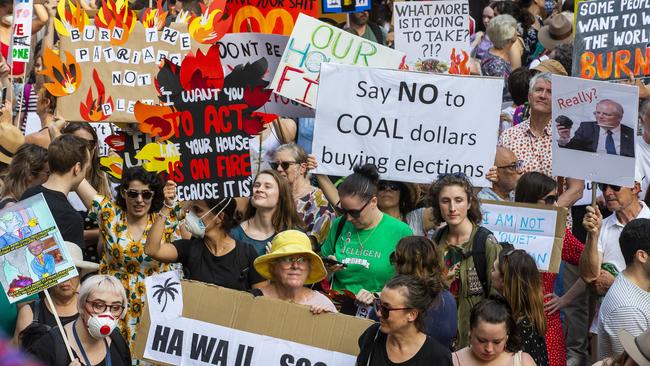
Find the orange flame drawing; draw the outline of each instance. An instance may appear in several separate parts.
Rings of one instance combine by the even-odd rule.
[[[189,21],[188,26],[188,30],[192,38],[196,40],[197,42],[205,44],[213,44],[223,37],[230,27],[232,22],[232,17],[225,17],[224,11],[226,3],[226,0],[213,0],[209,7],[207,7],[202,3],[200,3],[203,13],[200,17],[193,16]]]
[[[136,120],[140,122],[139,127],[140,131],[154,137],[159,137],[159,141],[164,141],[172,137],[178,127],[179,122],[179,118],[172,117],[173,113],[172,108],[168,106],[148,105],[137,101],[134,108],[134,113]]]
[[[462,60],[460,55],[456,55],[456,49],[453,47],[452,52],[450,57],[451,61],[450,67],[448,73],[453,74],[470,75],[470,69],[468,63],[470,60],[469,55],[463,50],[461,50],[462,54]]]
[[[80,4],[78,0],[65,0],[67,1],[60,0],[57,6],[57,11],[59,18],[54,18],[54,25],[57,32],[62,36],[70,36],[70,29],[78,29],[81,34],[86,25],[90,24],[89,18],[87,14]]]
[[[148,8],[142,13],[141,21],[145,28],[155,28],[161,30],[165,26],[168,13],[167,11],[163,11],[162,4],[162,0],[157,0],[157,9]]]
[[[43,69],[40,74],[48,76],[52,82],[44,84],[45,88],[54,96],[59,97],[70,95],[74,93],[80,86],[82,77],[81,70],[76,62],[75,57],[65,50],[66,60],[65,64],[57,54],[49,48],[45,48],[43,56]]]
[[[102,121],[108,118],[112,112],[114,108],[112,97],[106,98],[104,85],[99,77],[96,69],[93,69],[93,78],[98,94],[97,99],[93,99],[92,86],[89,89],[85,103],[80,103],[80,115],[85,121],[92,122],[97,122]],[[104,105],[110,105],[110,112],[104,110]]]
[[[121,39],[116,39],[111,36],[111,44],[116,45],[121,45],[127,42],[130,33],[134,27],[137,19],[136,12],[128,9],[128,0],[102,0],[102,6],[97,14],[95,18],[95,24],[97,27],[109,29],[112,35],[115,28],[120,28],[124,31]]]

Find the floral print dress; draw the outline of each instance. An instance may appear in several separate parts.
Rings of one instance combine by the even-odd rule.
[[[147,223],[139,242],[133,239],[127,227],[127,217],[126,212],[108,197],[97,195],[93,201],[88,215],[98,221],[104,244],[104,249],[98,273],[115,276],[122,284],[126,290],[128,305],[126,315],[119,323],[119,327],[130,348],[133,349],[136,335],[135,329],[140,320],[146,298],[144,279],[149,276],[176,268],[172,265],[161,263],[144,254],[144,246],[150,229],[155,218],[155,214],[149,214]],[[168,220],[165,224],[165,231],[162,239],[169,242],[179,238],[177,232],[183,211],[178,203],[172,210]],[[133,364],[138,365],[144,362],[133,359]]]

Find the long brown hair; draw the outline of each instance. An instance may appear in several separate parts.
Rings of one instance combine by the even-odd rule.
[[[546,330],[546,321],[543,304],[543,295],[540,274],[534,259],[527,253],[523,250],[518,249],[514,250],[502,250],[499,255],[498,267],[503,279],[503,295],[510,305],[513,311],[513,315],[518,322],[526,318],[528,318],[539,335],[544,335]]]
[[[47,163],[48,156],[47,149],[33,144],[23,144],[16,152],[8,168],[4,177],[4,188],[2,192],[3,197],[10,195],[19,200],[23,194],[28,188],[30,179],[36,176],[44,170]]]
[[[70,122],[61,132],[65,134],[74,134],[77,130],[82,130],[90,134],[93,138],[95,145],[91,151],[90,149],[91,157],[91,163],[86,173],[86,179],[92,187],[96,189],[99,194],[110,198],[111,194],[109,187],[108,180],[105,173],[100,168],[98,147],[98,135],[92,126],[88,123]]]
[[[394,265],[396,274],[412,275],[421,279],[431,279],[431,283],[434,287],[436,294],[443,290],[442,261],[431,240],[422,236],[408,236],[400,239],[394,251],[390,256],[390,262]]]
[[[473,224],[478,225],[482,220],[482,214],[477,196],[474,192],[474,187],[466,176],[460,173],[454,173],[445,175],[433,183],[429,191],[433,212],[433,217],[436,222],[444,222],[439,204],[439,197],[442,189],[448,186],[458,186],[462,188],[467,195],[467,199],[470,205],[469,209],[467,213],[467,217]]]
[[[264,174],[270,175],[275,181],[278,186],[279,195],[277,204],[273,213],[272,219],[272,223],[276,232],[280,232],[289,229],[304,228],[304,223],[298,215],[292,193],[287,180],[281,176],[274,170],[263,170],[256,176],[255,181],[256,181],[258,177]],[[249,219],[255,216],[256,210],[249,199],[247,210],[246,219]]]

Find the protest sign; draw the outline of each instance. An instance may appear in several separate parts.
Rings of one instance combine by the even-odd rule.
[[[0,269],[0,283],[10,303],[14,303],[34,294],[38,293],[78,275],[77,271],[69,254],[43,195],[39,194],[16,203],[12,206],[0,211]]]
[[[567,212],[566,208],[549,206],[495,201],[482,201],[480,206],[483,213],[483,226],[492,231],[498,241],[511,243],[518,249],[523,249],[533,257],[540,271],[557,273],[560,267],[561,255],[565,233]]]
[[[404,58],[403,53],[364,39],[348,32],[308,16],[300,14],[294,30],[283,53],[282,60],[275,74],[271,87],[278,94],[310,107],[315,106],[318,88],[321,63],[330,61],[343,64],[397,69],[403,64]]]
[[[498,130],[496,126],[499,119],[503,82],[502,78],[480,78],[398,71],[324,63],[321,72],[321,82],[317,105],[313,147],[318,163],[317,173],[344,176],[350,175],[356,164],[374,163],[383,179],[428,184],[440,174],[463,172],[478,186],[490,186],[485,175],[494,162]]]
[[[11,38],[11,49],[8,55],[9,57],[8,62],[11,66],[15,62],[27,62],[30,60],[31,46],[32,23],[33,9],[33,0],[14,0],[13,9],[13,16]]]
[[[354,12],[360,12],[368,10],[372,9],[369,0],[322,0],[322,8],[324,13],[331,13]]]
[[[650,9],[650,0],[592,0],[577,2],[576,7],[576,20],[573,65],[572,74],[582,78],[600,80],[627,79],[632,75],[639,77],[650,76]]]
[[[246,32],[254,32],[271,34],[290,35],[293,29],[293,27],[300,13],[315,17],[318,16],[319,8],[318,0],[292,0],[288,1],[278,0],[228,0],[227,5],[227,9],[233,18],[232,27],[232,33]]]
[[[395,48],[406,53],[406,62],[411,70],[458,74],[469,74],[470,50],[469,37],[470,33],[469,20],[469,6],[467,0],[446,0],[436,1],[394,2],[395,26]]]
[[[137,357],[173,365],[191,364],[196,365],[211,365],[215,364],[257,366],[279,365],[292,366],[354,366],[358,352],[358,337],[373,323],[367,320],[339,314],[322,314],[315,316],[309,312],[308,307],[265,297],[254,297],[250,294],[193,281],[181,281],[181,286],[168,284],[159,288],[147,288],[147,292],[164,291],[153,302],[167,302],[167,307],[174,307],[174,302],[183,301],[182,315],[175,319],[163,319],[164,315],[152,314],[152,308],[147,304],[138,329],[134,350]],[[170,297],[174,290],[183,295]]]
[[[553,75],[552,84],[553,170],[554,175],[562,176],[629,187],[633,187],[635,175],[635,140],[638,117],[638,88],[633,86]]]
[[[220,55],[222,64],[226,73],[230,72],[236,65],[255,62],[261,58],[265,58],[268,65],[268,73],[263,78],[270,80],[276,72],[286,45],[288,40],[287,36],[270,34],[252,33],[234,33],[227,34],[218,42]],[[314,117],[314,111],[310,108],[304,106],[294,101],[276,94],[271,94],[269,101],[260,110],[266,113],[270,113],[285,117]]]

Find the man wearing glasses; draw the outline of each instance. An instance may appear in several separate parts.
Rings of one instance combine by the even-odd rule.
[[[524,165],[523,160],[518,160],[513,152],[507,148],[500,146],[496,149],[495,164],[487,175],[487,178],[492,181],[492,186],[482,188],[477,197],[482,200],[509,201],[514,201],[514,190],[523,171]]]

